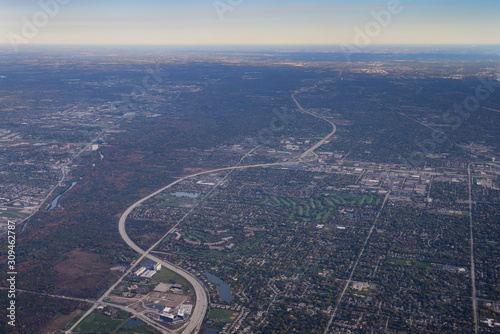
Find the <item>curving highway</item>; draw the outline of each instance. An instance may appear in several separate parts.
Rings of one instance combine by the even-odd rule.
[[[119,223],[119,232],[123,240],[133,249],[141,255],[131,266],[93,305],[66,333],[70,333],[89,315],[93,312],[98,305],[105,304],[104,300],[108,297],[111,292],[119,285],[124,278],[128,275],[146,258],[161,264],[166,268],[184,277],[194,287],[196,298],[196,302],[191,315],[190,320],[181,330],[183,334],[189,334],[199,332],[201,328],[208,306],[208,299],[206,291],[201,282],[189,272],[170,263],[160,259],[150,253],[170,234],[174,231],[195,208],[195,207],[190,210],[164,235],[153,245],[145,251],[132,241],[126,231],[126,220],[132,211],[146,201],[179,183],[187,179],[207,174],[224,171],[232,171],[241,169],[267,167],[294,164],[312,155],[317,157],[315,150],[321,146],[334,135],[336,131],[336,127],[334,123],[326,118],[305,110],[296,99],[296,95],[307,90],[302,90],[293,94],[291,97],[298,108],[302,112],[325,121],[332,125],[333,130],[321,140],[298,157],[286,162],[240,166],[241,162],[259,146],[253,149],[243,156],[236,166],[220,168],[197,173],[183,177],[171,183],[136,202],[126,209],[120,218]],[[158,323],[152,321],[147,322],[163,333],[172,333]],[[308,89],[314,89],[317,85]]]
[[[325,117],[321,116],[318,115],[309,111],[307,111],[300,105],[295,96],[303,91],[296,93],[292,95],[292,98],[294,102],[301,112],[305,113],[329,123],[332,127],[333,128],[331,132],[317,143],[309,149],[302,154],[301,154],[299,158],[301,161],[307,157],[311,155],[314,155],[316,161],[317,156],[314,152],[316,149],[323,145],[327,141],[335,134],[337,129],[335,124],[331,121]]]

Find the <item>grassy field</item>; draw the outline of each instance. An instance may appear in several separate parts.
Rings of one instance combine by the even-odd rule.
[[[85,311],[81,310],[75,310],[76,316],[70,321],[66,324],[66,328],[69,328],[73,326],[85,313]]]
[[[289,220],[305,220],[326,223],[333,215],[337,211],[339,206],[345,206],[363,208],[367,206],[377,207],[381,204],[382,197],[369,194],[360,195],[347,192],[329,192],[324,196],[306,199],[269,196],[263,201],[265,205],[277,206],[290,209]]]
[[[213,309],[209,312],[208,317],[209,319],[228,320],[234,320],[237,315],[237,313],[232,311],[217,309]]]
[[[216,242],[220,241],[222,237],[198,230],[187,230],[185,234],[185,238],[192,241],[197,242],[207,243]]]
[[[85,319],[81,323],[76,330],[83,333],[108,332],[112,332],[120,325],[125,321],[123,320],[114,320],[110,317],[102,314],[92,313]]]
[[[180,207],[182,204],[186,202],[184,198],[167,195],[157,195],[154,199],[161,200],[163,201],[158,204],[159,207]]]
[[[240,253],[245,255],[251,253],[256,246],[265,238],[261,236],[262,237],[256,237],[253,239],[251,239],[242,243]]]
[[[432,267],[430,263],[413,260],[397,259],[399,258],[388,257],[387,260],[388,263],[396,265],[411,266],[412,266],[423,269],[430,267]]]
[[[149,325],[142,323],[142,324],[136,327],[131,328],[127,329],[125,326],[123,326],[117,331],[117,333],[124,334],[153,334],[158,333],[147,326]]]
[[[81,292],[94,289],[98,286],[104,287],[107,286],[103,282],[109,274],[110,270],[110,266],[103,261],[98,254],[96,254],[76,250],[63,254],[63,260],[56,264],[54,268],[57,270],[58,274],[52,281],[59,290],[70,290],[76,292]]]
[[[29,214],[19,212],[23,210],[23,208],[9,208],[6,210],[1,210],[0,212],[0,216],[8,218],[14,219],[18,218],[23,219],[29,216]]]
[[[182,284],[189,289],[188,293],[192,291],[193,291],[193,289],[191,285],[186,279],[170,270],[164,268],[152,278],[152,282],[162,282],[176,284]]]

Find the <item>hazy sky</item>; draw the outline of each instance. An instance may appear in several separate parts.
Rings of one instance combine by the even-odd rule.
[[[357,36],[356,29],[375,28],[369,39],[369,44],[500,44],[500,0],[387,0],[383,1],[369,0],[311,0],[307,1],[291,0],[82,0],[0,0],[0,43],[10,43],[13,39],[18,42],[37,44],[213,44],[354,44]],[[372,13],[387,10],[391,2],[400,3],[402,11],[391,15],[389,22],[385,27],[373,23]],[[53,17],[48,17],[40,6],[40,2],[51,3],[58,1],[67,2],[51,13]],[[26,28],[32,23],[39,25],[37,33]]]

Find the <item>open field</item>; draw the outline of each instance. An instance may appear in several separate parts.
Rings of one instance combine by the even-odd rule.
[[[39,332],[42,334],[47,334],[55,332],[64,330],[69,322],[74,319],[80,314],[81,310],[76,310],[67,315],[62,314],[58,314]]]
[[[140,325],[136,327],[132,327],[128,328],[126,327],[128,323],[127,321],[118,331],[117,329],[117,333],[124,334],[153,334],[158,333],[147,326],[147,325],[143,323]]]
[[[313,197],[307,199],[270,196],[266,197],[263,203],[267,205],[277,206],[285,208],[289,208],[291,212],[288,218],[291,220],[312,220],[324,223],[328,222],[336,213],[339,208],[344,207],[348,207],[363,208],[369,206],[378,207],[383,197],[369,194],[360,195],[346,192],[331,192],[325,195],[327,196]]]
[[[31,213],[23,212],[25,210],[22,208],[17,208],[9,207],[4,209],[7,209],[5,210],[0,210],[0,217],[3,217],[11,219],[23,219],[29,216],[30,214]]]
[[[60,291],[71,291],[74,293],[86,289],[94,288],[102,282],[110,272],[110,266],[107,264],[101,261],[99,255],[75,250],[67,254],[68,258],[58,263],[55,268],[58,273],[58,275],[55,280],[56,285]]]
[[[110,332],[114,331],[114,330],[125,321],[123,319],[115,320],[108,316],[96,313],[92,313],[85,319],[82,322],[78,327],[77,330],[83,333],[92,333],[102,331],[106,332]]]
[[[167,269],[164,268],[152,278],[152,282],[162,282],[176,284],[181,284],[188,288],[189,289],[188,293],[194,290],[193,289],[192,287],[186,279],[179,275]]]
[[[209,313],[207,317],[210,319],[227,320],[231,320],[235,319],[238,313],[231,311],[219,309],[212,309]]]
[[[388,263],[396,265],[408,266],[412,266],[423,269],[431,267],[431,264],[427,262],[424,262],[413,260],[397,259],[399,258],[388,257],[387,260]]]

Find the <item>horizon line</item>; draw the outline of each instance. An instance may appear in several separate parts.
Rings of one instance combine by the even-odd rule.
[[[107,44],[99,43],[95,44],[91,43],[29,43],[31,44],[20,45],[20,47],[25,48],[35,46],[97,46],[101,47],[128,46],[139,47],[141,46],[146,47],[150,46],[163,47],[194,47],[192,46],[201,47],[211,46],[222,47],[243,47],[247,46],[251,47],[260,46],[271,47],[294,46],[308,46],[312,47],[316,46],[327,47],[341,47],[347,45],[351,45],[356,47],[361,51],[367,48],[381,46],[459,46],[466,47],[489,46],[500,46],[500,43],[496,44],[481,44],[459,43],[461,44],[453,43],[372,43],[368,45],[358,45],[345,43],[331,44],[322,44],[318,43],[306,44],[273,44],[269,43],[257,44]],[[11,46],[11,43],[0,43],[0,46]]]
[[[285,52],[292,53],[302,52],[306,53],[318,52],[336,54],[366,54],[375,52],[396,53],[402,53],[422,52],[426,51],[432,53],[437,52],[452,51],[466,53],[474,53],[488,55],[496,55],[500,56],[500,44],[442,44],[438,43],[434,44],[430,43],[426,44],[396,44],[372,44],[361,47],[355,45],[341,44],[61,44],[45,44],[31,43],[14,47],[8,43],[0,43],[0,54],[13,54],[27,52],[46,52],[48,48],[52,48],[56,52],[67,52],[72,51],[85,52],[87,47],[89,53],[93,51],[100,52],[123,52],[127,50],[147,50],[154,51],[162,50],[166,52],[210,52],[214,53],[235,52]]]

